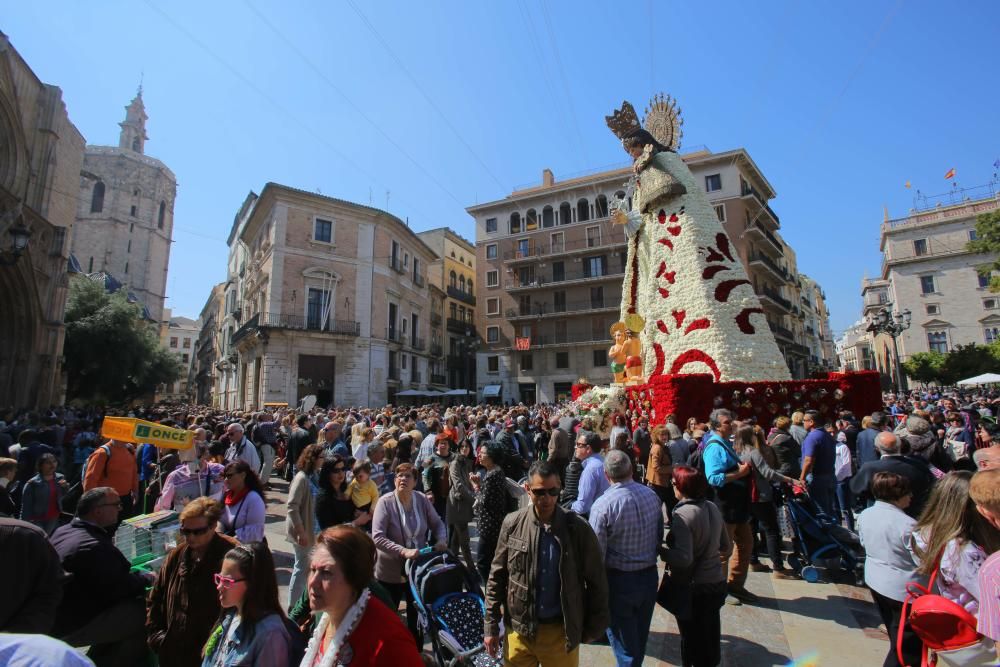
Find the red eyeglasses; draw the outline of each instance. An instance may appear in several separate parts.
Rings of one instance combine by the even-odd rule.
[[[244,578],[237,579],[217,573],[214,576],[214,582],[217,587],[221,586],[222,588],[227,589],[231,588],[235,583],[245,581],[247,580]]]

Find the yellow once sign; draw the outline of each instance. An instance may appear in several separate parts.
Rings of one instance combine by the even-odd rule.
[[[193,432],[182,429],[173,428],[152,422],[132,418],[106,417],[103,422],[101,431],[103,436],[112,439],[134,443],[150,443],[158,447],[178,449],[190,449],[193,444]]]

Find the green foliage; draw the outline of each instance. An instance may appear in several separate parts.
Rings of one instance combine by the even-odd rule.
[[[946,358],[945,354],[932,351],[913,354],[908,360],[902,363],[904,373],[910,378],[924,384],[934,383],[945,384],[943,379],[944,375],[943,370]]]
[[[968,242],[967,249],[971,252],[1000,255],[1000,211],[995,211],[978,215],[975,229],[977,239]],[[989,276],[993,272],[1000,272],[1000,256],[992,264],[988,264],[978,267],[979,275]],[[992,277],[989,286],[991,292],[1000,292],[1000,277]]]
[[[124,293],[107,294],[102,285],[86,280],[72,280],[70,287],[65,317],[66,331],[64,351],[68,381],[68,398],[96,402],[121,403],[152,393],[159,384],[175,382],[180,376],[182,368],[175,356],[160,346],[155,324],[142,319],[140,306],[128,302]]]

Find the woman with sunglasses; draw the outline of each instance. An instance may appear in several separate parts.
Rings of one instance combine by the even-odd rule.
[[[146,627],[148,647],[159,657],[159,664],[181,667],[195,667],[201,663],[200,651],[220,613],[219,597],[213,582],[214,576],[221,568],[225,554],[237,545],[235,540],[216,532],[216,526],[222,513],[222,504],[208,497],[199,497],[187,503],[180,515],[180,531],[183,541],[178,547],[169,553],[159,571],[148,600]]]
[[[225,534],[234,537],[242,543],[263,541],[266,515],[265,494],[262,484],[256,472],[252,470],[248,463],[238,458],[227,465],[223,474],[225,493],[223,498],[225,507],[219,523],[219,530]]]
[[[317,474],[324,447],[318,444],[313,444],[305,447],[295,464],[297,471],[291,483],[287,502],[286,525],[286,540],[292,544],[294,553],[294,562],[289,583],[289,609],[300,596],[305,583],[309,552],[315,542],[315,536],[318,531],[315,520],[315,497],[318,493]]]
[[[371,521],[371,513],[357,511],[350,495],[347,491],[348,485],[346,475],[348,469],[347,461],[339,455],[325,457],[318,473],[318,491],[316,499],[316,510],[317,524],[320,531],[333,526],[345,523],[352,523],[358,526],[364,525]]]
[[[201,667],[233,667],[247,665],[265,665],[269,667],[288,667],[296,664],[302,654],[302,637],[285,616],[280,606],[273,558],[265,543],[255,542],[238,546],[226,553],[219,572],[214,578],[222,612],[203,649]]]
[[[407,601],[407,625],[420,646],[422,641],[417,628],[417,613],[404,570],[405,562],[417,558],[421,550],[428,545],[428,535],[432,535],[434,550],[443,551],[447,549],[447,535],[445,526],[425,494],[414,492],[416,477],[412,464],[402,464],[396,471],[394,492],[381,497],[376,504],[372,527],[372,534],[378,553],[375,571],[376,578],[390,593],[397,606],[405,594]]]

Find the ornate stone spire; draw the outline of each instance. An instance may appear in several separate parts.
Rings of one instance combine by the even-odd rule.
[[[144,153],[144,145],[147,138],[145,127],[147,118],[142,97],[142,85],[140,84],[136,96],[126,108],[126,116],[124,121],[119,124],[121,128],[119,147],[140,153]]]

